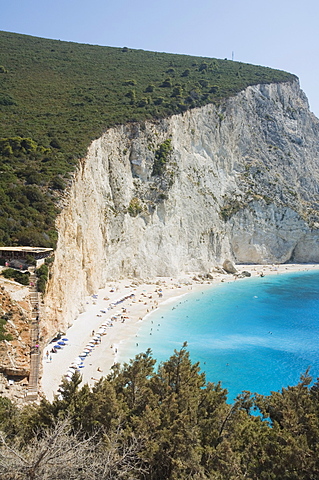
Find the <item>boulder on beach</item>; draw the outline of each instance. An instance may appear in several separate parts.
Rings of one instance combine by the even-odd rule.
[[[243,277],[251,277],[251,273],[247,271],[242,271],[241,274]]]
[[[220,266],[214,266],[211,270],[211,272],[216,273],[225,274],[225,270]]]
[[[225,260],[223,264],[223,268],[227,273],[232,274],[238,273],[236,268],[233,262],[229,260]]]

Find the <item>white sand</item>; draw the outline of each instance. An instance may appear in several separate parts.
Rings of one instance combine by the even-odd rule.
[[[67,373],[69,367],[92,339],[92,331],[97,332],[101,325],[117,313],[119,313],[118,319],[112,322],[113,326],[107,327],[106,334],[101,336],[101,342],[96,345],[83,362],[84,367],[80,369],[83,378],[82,382],[92,386],[98,380],[109,373],[111,367],[117,360],[121,346],[121,340],[136,335],[141,325],[140,321],[149,313],[158,308],[160,304],[197,290],[209,288],[216,283],[234,281],[236,277],[229,275],[213,273],[214,279],[207,282],[200,283],[192,280],[194,275],[184,276],[190,284],[181,284],[176,280],[168,278],[159,278],[150,283],[135,286],[131,284],[132,280],[123,280],[109,285],[104,289],[97,292],[97,298],[88,297],[86,311],[79,316],[68,330],[65,336],[68,340],[63,348],[52,354],[47,359],[46,352],[52,348],[52,344],[44,349],[43,363],[42,390],[43,394],[51,401],[57,391],[63,375]],[[319,265],[294,265],[287,264],[274,266],[260,265],[241,265],[237,267],[239,272],[245,270],[256,276],[319,269]],[[130,293],[134,293],[134,299],[127,299],[111,309],[107,310],[109,306]],[[120,316],[128,317],[123,323]],[[162,289],[162,297],[159,296],[159,289]],[[102,309],[108,313],[102,313]]]

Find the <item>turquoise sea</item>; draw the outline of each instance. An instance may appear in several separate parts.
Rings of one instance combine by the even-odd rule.
[[[192,361],[199,361],[208,381],[215,382],[220,380],[229,393],[228,398],[230,402],[244,390],[266,394],[297,383],[301,375],[309,366],[311,375],[316,379],[319,375],[319,272],[304,272],[243,279],[233,282],[219,284],[206,291],[181,297],[175,302],[168,303],[146,318],[143,322],[137,336],[124,345],[125,355],[120,361],[125,361],[148,348],[152,349],[154,358],[160,361],[168,359],[175,349],[180,349],[186,340]]]

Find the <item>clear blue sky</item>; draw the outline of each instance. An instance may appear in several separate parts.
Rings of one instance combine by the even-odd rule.
[[[221,58],[231,58],[234,51],[234,60],[286,70],[297,75],[310,103],[311,110],[319,117],[318,77],[319,73],[319,36],[318,32],[319,10],[318,0],[190,0],[162,0],[156,2],[149,0],[0,0],[0,30],[26,34],[41,37],[84,43],[140,49]]]

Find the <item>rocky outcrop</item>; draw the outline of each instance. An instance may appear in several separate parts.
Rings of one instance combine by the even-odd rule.
[[[125,277],[153,277],[157,275],[175,275],[184,272],[205,272],[228,259],[236,263],[319,262],[319,167],[318,121],[309,111],[307,100],[296,81],[292,83],[252,86],[219,106],[207,105],[161,121],[126,125],[111,129],[90,145],[87,156],[80,164],[57,224],[59,237],[52,274],[46,297],[47,316],[51,319],[51,328],[56,330],[71,323],[84,305],[84,295],[93,293],[107,281]]]
[[[231,274],[236,274],[237,272],[237,270],[233,262],[227,259],[226,259],[223,264],[223,268],[226,273]]]
[[[29,376],[30,368],[30,305],[28,297],[29,293],[29,289],[16,283],[1,278],[0,293],[0,314],[5,330],[5,336],[9,336],[10,342],[4,339],[0,343],[0,373],[8,377],[19,377],[22,379]]]

